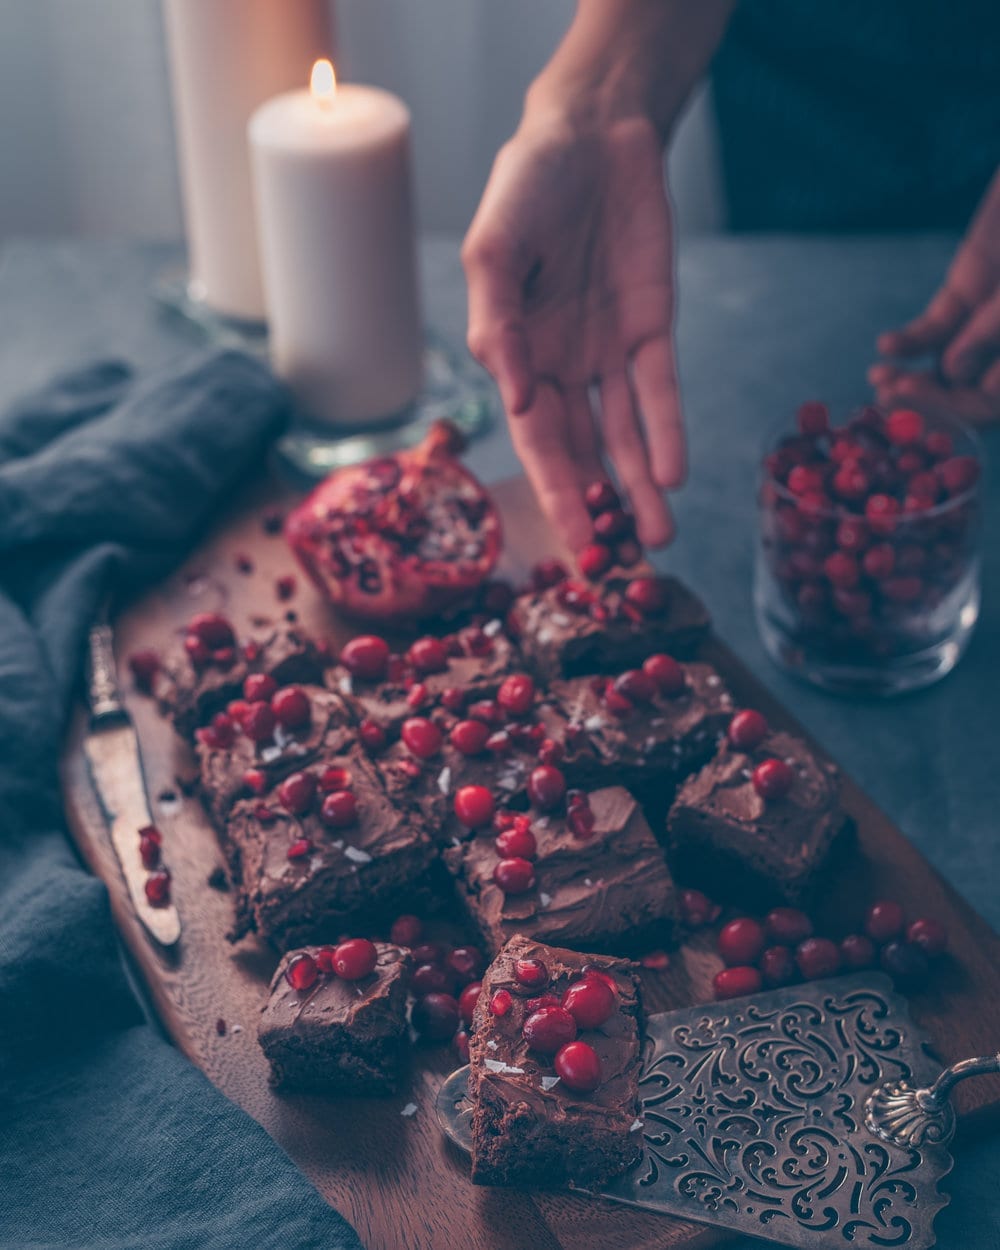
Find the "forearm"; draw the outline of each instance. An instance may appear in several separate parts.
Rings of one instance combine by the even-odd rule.
[[[693,86],[702,76],[724,33],[737,0],[578,0],[577,14],[561,45],[528,91],[526,111],[563,111],[571,114],[590,113],[612,118],[641,112],[653,121],[665,143]]]

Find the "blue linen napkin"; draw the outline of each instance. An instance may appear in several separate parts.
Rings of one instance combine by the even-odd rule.
[[[125,597],[169,571],[192,545],[229,490],[258,463],[288,415],[287,395],[259,361],[227,351],[200,357],[166,377],[137,385],[124,364],[103,362],[62,377],[0,416],[0,1248],[31,1250],[52,1247],[99,1247],[103,1250],[216,1250],[256,1248],[356,1250],[361,1243],[272,1140],[143,1020],[120,960],[104,886],[80,865],[65,832],[57,771],[58,750],[80,674],[87,629],[109,593]]]

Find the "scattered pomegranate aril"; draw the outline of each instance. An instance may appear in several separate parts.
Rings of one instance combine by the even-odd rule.
[[[884,537],[890,535],[896,527],[901,508],[899,502],[893,497],[883,494],[872,494],[865,503],[865,516],[872,532]]]
[[[375,681],[383,679],[386,675],[390,654],[388,643],[381,637],[374,635],[361,635],[348,642],[341,651],[340,662],[352,675],[363,680]]]
[[[495,840],[495,844],[498,855],[503,859],[517,858],[532,861],[537,855],[537,841],[533,832],[529,829],[525,830],[514,827],[499,833]]]
[[[604,981],[596,977],[585,977],[567,987],[562,996],[561,1005],[573,1018],[579,1028],[591,1029],[598,1028],[614,1015],[617,1005],[617,996],[614,990]]]
[[[527,1016],[523,1025],[523,1036],[529,1047],[541,1054],[554,1054],[577,1037],[577,1024],[570,1012],[559,1006],[546,1006]]]
[[[600,1060],[595,1050],[587,1042],[573,1041],[562,1047],[556,1054],[554,1060],[554,1068],[556,1073],[567,1087],[575,1092],[590,1093],[599,1087],[603,1078]]]
[[[458,1000],[460,1017],[467,1026],[471,1027],[474,1012],[482,987],[482,982],[477,980],[469,983],[462,990]]]
[[[134,652],[129,656],[128,663],[135,686],[140,691],[147,694],[151,693],[157,676],[161,668],[159,654],[151,649],[142,649]]]
[[[267,674],[250,674],[243,682],[243,698],[248,703],[269,703],[278,688],[277,683],[273,677]]]
[[[534,867],[530,861],[521,857],[507,857],[499,860],[494,869],[493,876],[494,882],[502,892],[508,895],[526,893],[535,887]]]
[[[762,974],[756,967],[746,966],[727,967],[717,973],[713,979],[713,987],[714,995],[717,1000],[725,1000],[757,993],[762,987]]]
[[[450,994],[438,992],[432,992],[414,1002],[411,1018],[414,1028],[421,1037],[430,1041],[444,1041],[450,1039],[457,1030],[461,1019],[458,1003]]]
[[[634,521],[623,509],[614,508],[597,515],[594,520],[594,531],[599,541],[611,544],[630,537],[634,531]]]
[[[911,923],[906,932],[907,941],[919,947],[929,956],[934,956],[943,952],[947,945],[947,933],[943,925],[934,918],[919,918]]]
[[[849,589],[855,587],[860,579],[860,573],[857,560],[851,555],[844,551],[835,551],[826,558],[823,564],[825,575],[834,587]]]
[[[449,687],[441,692],[440,701],[443,708],[455,715],[461,715],[464,709],[467,698],[467,692],[459,687]]]
[[[574,837],[580,840],[586,840],[593,836],[596,828],[596,818],[589,803],[577,803],[567,811],[567,825]]]
[[[551,765],[539,765],[530,774],[527,785],[528,795],[532,803],[543,811],[551,811],[559,806],[566,794],[566,780],[561,770]]]
[[[530,571],[529,578],[531,588],[536,591],[543,591],[564,582],[569,576],[567,568],[560,560],[552,558],[540,561],[533,565]]]
[[[313,852],[314,848],[312,841],[307,837],[302,837],[292,842],[286,851],[286,855],[289,860],[296,860],[305,858]]]
[[[199,639],[212,650],[235,646],[236,639],[230,620],[218,613],[201,613],[192,618],[186,628],[187,635],[192,635]]]
[[[155,869],[160,863],[162,838],[152,836],[156,831],[151,828],[141,831],[139,842],[139,852],[142,865],[148,870]]]
[[[298,991],[309,990],[316,982],[319,975],[319,969],[313,956],[306,951],[295,955],[290,959],[285,969],[285,979],[292,988]]]
[[[486,787],[479,785],[467,785],[459,788],[455,795],[453,805],[455,815],[464,826],[470,829],[482,828],[492,821],[495,811],[495,803],[492,795]]]
[[[358,819],[358,802],[356,797],[351,791],[332,791],[324,796],[320,809],[320,817],[324,825],[332,829],[345,829],[354,826]]]
[[[769,725],[763,714],[753,709],[744,709],[734,714],[727,730],[727,737],[731,745],[738,750],[745,752],[752,751],[762,744],[769,732]]]
[[[771,989],[790,984],[796,979],[797,969],[793,953],[787,946],[779,945],[766,948],[760,955],[759,964],[763,984]]]
[[[429,700],[429,691],[427,686],[423,683],[419,682],[415,682],[408,691],[406,697],[406,703],[413,711],[417,711],[423,707]]]
[[[190,661],[195,668],[203,668],[211,662],[212,656],[211,650],[204,641],[195,635],[187,634],[183,641],[183,645]]]
[[[580,571],[589,580],[596,581],[611,568],[615,558],[611,548],[604,543],[594,542],[585,546],[579,553],[577,557],[577,564]]]
[[[876,955],[876,947],[870,938],[861,934],[850,934],[843,938],[839,945],[841,959],[844,967],[849,970],[859,970],[871,967],[875,963]]]
[[[808,915],[799,909],[787,907],[777,907],[768,913],[764,922],[766,934],[771,941],[789,946],[795,946],[813,934],[813,924]]]
[[[592,516],[620,507],[620,498],[614,486],[608,480],[599,480],[590,483],[585,489],[584,494],[585,505]]]
[[[902,935],[904,924],[904,913],[899,903],[892,900],[880,900],[870,907],[865,918],[865,931],[876,942],[883,943]]]
[[[807,980],[819,979],[835,975],[840,970],[841,960],[839,948],[833,941],[822,937],[809,937],[799,944],[795,951],[795,958],[800,974]]]
[[[429,759],[440,752],[443,742],[443,736],[440,728],[430,719],[419,717],[406,719],[402,726],[401,733],[402,740],[411,754],[420,759]]]
[[[548,968],[542,960],[530,957],[515,959],[513,971],[515,980],[519,985],[532,989],[539,989],[548,984],[549,977]]]
[[[768,801],[776,801],[786,797],[794,783],[794,771],[786,761],[771,757],[757,765],[752,774],[752,784],[758,795]]]
[[[352,777],[348,768],[340,766],[327,766],[320,775],[318,784],[321,792],[325,794],[350,788],[352,784]]]
[[[279,724],[286,730],[294,730],[303,728],[311,722],[311,708],[308,696],[304,690],[295,686],[289,686],[279,690],[271,699],[271,708]]]
[[[640,966],[647,970],[664,971],[670,967],[671,961],[669,954],[665,951],[661,950],[657,950],[644,953],[639,960]]]
[[[309,772],[297,772],[291,774],[280,783],[278,790],[278,798],[284,808],[293,815],[298,816],[304,815],[312,806],[317,790],[316,776]]]
[[[376,722],[370,719],[363,719],[358,728],[358,734],[360,742],[369,753],[374,754],[382,750],[386,743],[386,734],[382,727]]]
[[[652,675],[643,670],[626,670],[615,679],[613,687],[618,693],[626,697],[633,703],[643,704],[652,702],[657,692],[658,684]]]
[[[411,666],[420,674],[425,676],[448,671],[448,650],[446,645],[441,639],[432,637],[424,637],[413,643],[407,652],[407,659]]]
[[[717,949],[724,962],[729,966],[735,966],[755,963],[765,947],[765,931],[759,922],[749,917],[741,917],[728,922],[720,931],[717,942]]]
[[[524,716],[532,709],[536,695],[535,684],[531,677],[524,674],[514,674],[504,679],[497,692],[496,701],[503,711],[512,716]]]
[[[513,1006],[514,1000],[512,995],[506,990],[501,989],[494,992],[490,999],[489,1006],[490,1013],[496,1016],[503,1017],[509,1013]]]
[[[557,767],[563,763],[565,758],[565,750],[561,743],[553,739],[544,738],[538,750],[538,763]]]
[[[528,998],[525,1002],[525,1016],[529,1015],[546,1007],[562,1007],[561,999],[550,993],[546,993],[539,996]]]
[[[655,617],[663,615],[669,606],[669,590],[665,579],[656,577],[633,578],[626,587],[624,594],[626,602],[636,608],[644,617]]]
[[[489,727],[479,720],[464,720],[458,722],[452,729],[449,736],[450,743],[465,756],[474,756],[485,750],[487,741],[490,735]]]

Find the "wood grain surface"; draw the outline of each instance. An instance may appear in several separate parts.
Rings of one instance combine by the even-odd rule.
[[[62,766],[68,821],[85,861],[108,885],[115,919],[155,1010],[172,1040],[222,1091],[263,1125],[330,1202],[354,1224],[368,1250],[652,1250],[656,1247],[719,1245],[726,1235],[711,1228],[565,1193],[526,1193],[476,1188],[469,1181],[467,1160],[444,1139],[436,1125],[433,1102],[440,1082],[459,1062],[449,1047],[417,1047],[408,1086],[388,1100],[276,1096],[268,1087],[266,1061],[256,1042],[257,1019],[277,955],[251,938],[233,947],[224,937],[231,924],[231,898],[208,882],[222,861],[210,823],[197,801],[184,795],[182,783],[193,775],[192,757],[148,699],[132,691],[122,659],[138,647],[168,648],[194,611],[222,610],[241,632],[293,610],[306,626],[342,642],[355,631],[339,622],[300,575],[291,601],[278,602],[275,580],[290,570],[291,558],[280,536],[267,535],[260,519],[265,508],[290,501],[265,479],[253,486],[185,566],[116,621],[116,645],[122,678],[141,744],[154,817],[161,830],[184,932],[172,951],[157,950],[133,913],[81,749],[85,720],[82,708],[68,739]],[[865,907],[877,897],[898,897],[911,913],[937,916],[949,927],[951,954],[911,1005],[943,1062],[997,1050],[1000,1039],[1000,939],[948,886],[865,795],[847,779],[844,799],[859,828],[858,851],[832,876],[817,910],[820,925],[837,934],[859,926]],[[706,934],[674,953],[668,971],[643,973],[646,1007],[655,1012],[711,999],[710,982],[719,965]],[[504,573],[519,579],[532,560],[557,551],[524,480],[514,479],[495,489],[507,525]],[[739,702],[761,708],[775,725],[802,731],[721,642],[711,639],[702,654],[722,672]],[[957,1101],[964,1130],[987,1123],[1000,1107],[1000,1077],[961,1084]],[[238,572],[239,555],[251,557],[253,573]]]

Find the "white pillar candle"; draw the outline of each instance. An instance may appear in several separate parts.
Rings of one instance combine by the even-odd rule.
[[[217,311],[235,318],[262,320],[265,310],[259,264],[246,133],[247,121],[256,107],[277,93],[302,83],[315,59],[330,53],[332,41],[329,0],[165,0],[165,16],[188,249],[191,293]]]
[[[277,373],[289,383],[306,415],[317,422],[345,427],[374,424],[398,414],[417,394],[421,381],[423,343],[417,289],[410,170],[410,116],[407,107],[394,95],[369,86],[336,83],[330,62],[321,60],[313,69],[311,88],[284,94],[259,107],[249,125],[261,257],[268,310],[272,363]]]

